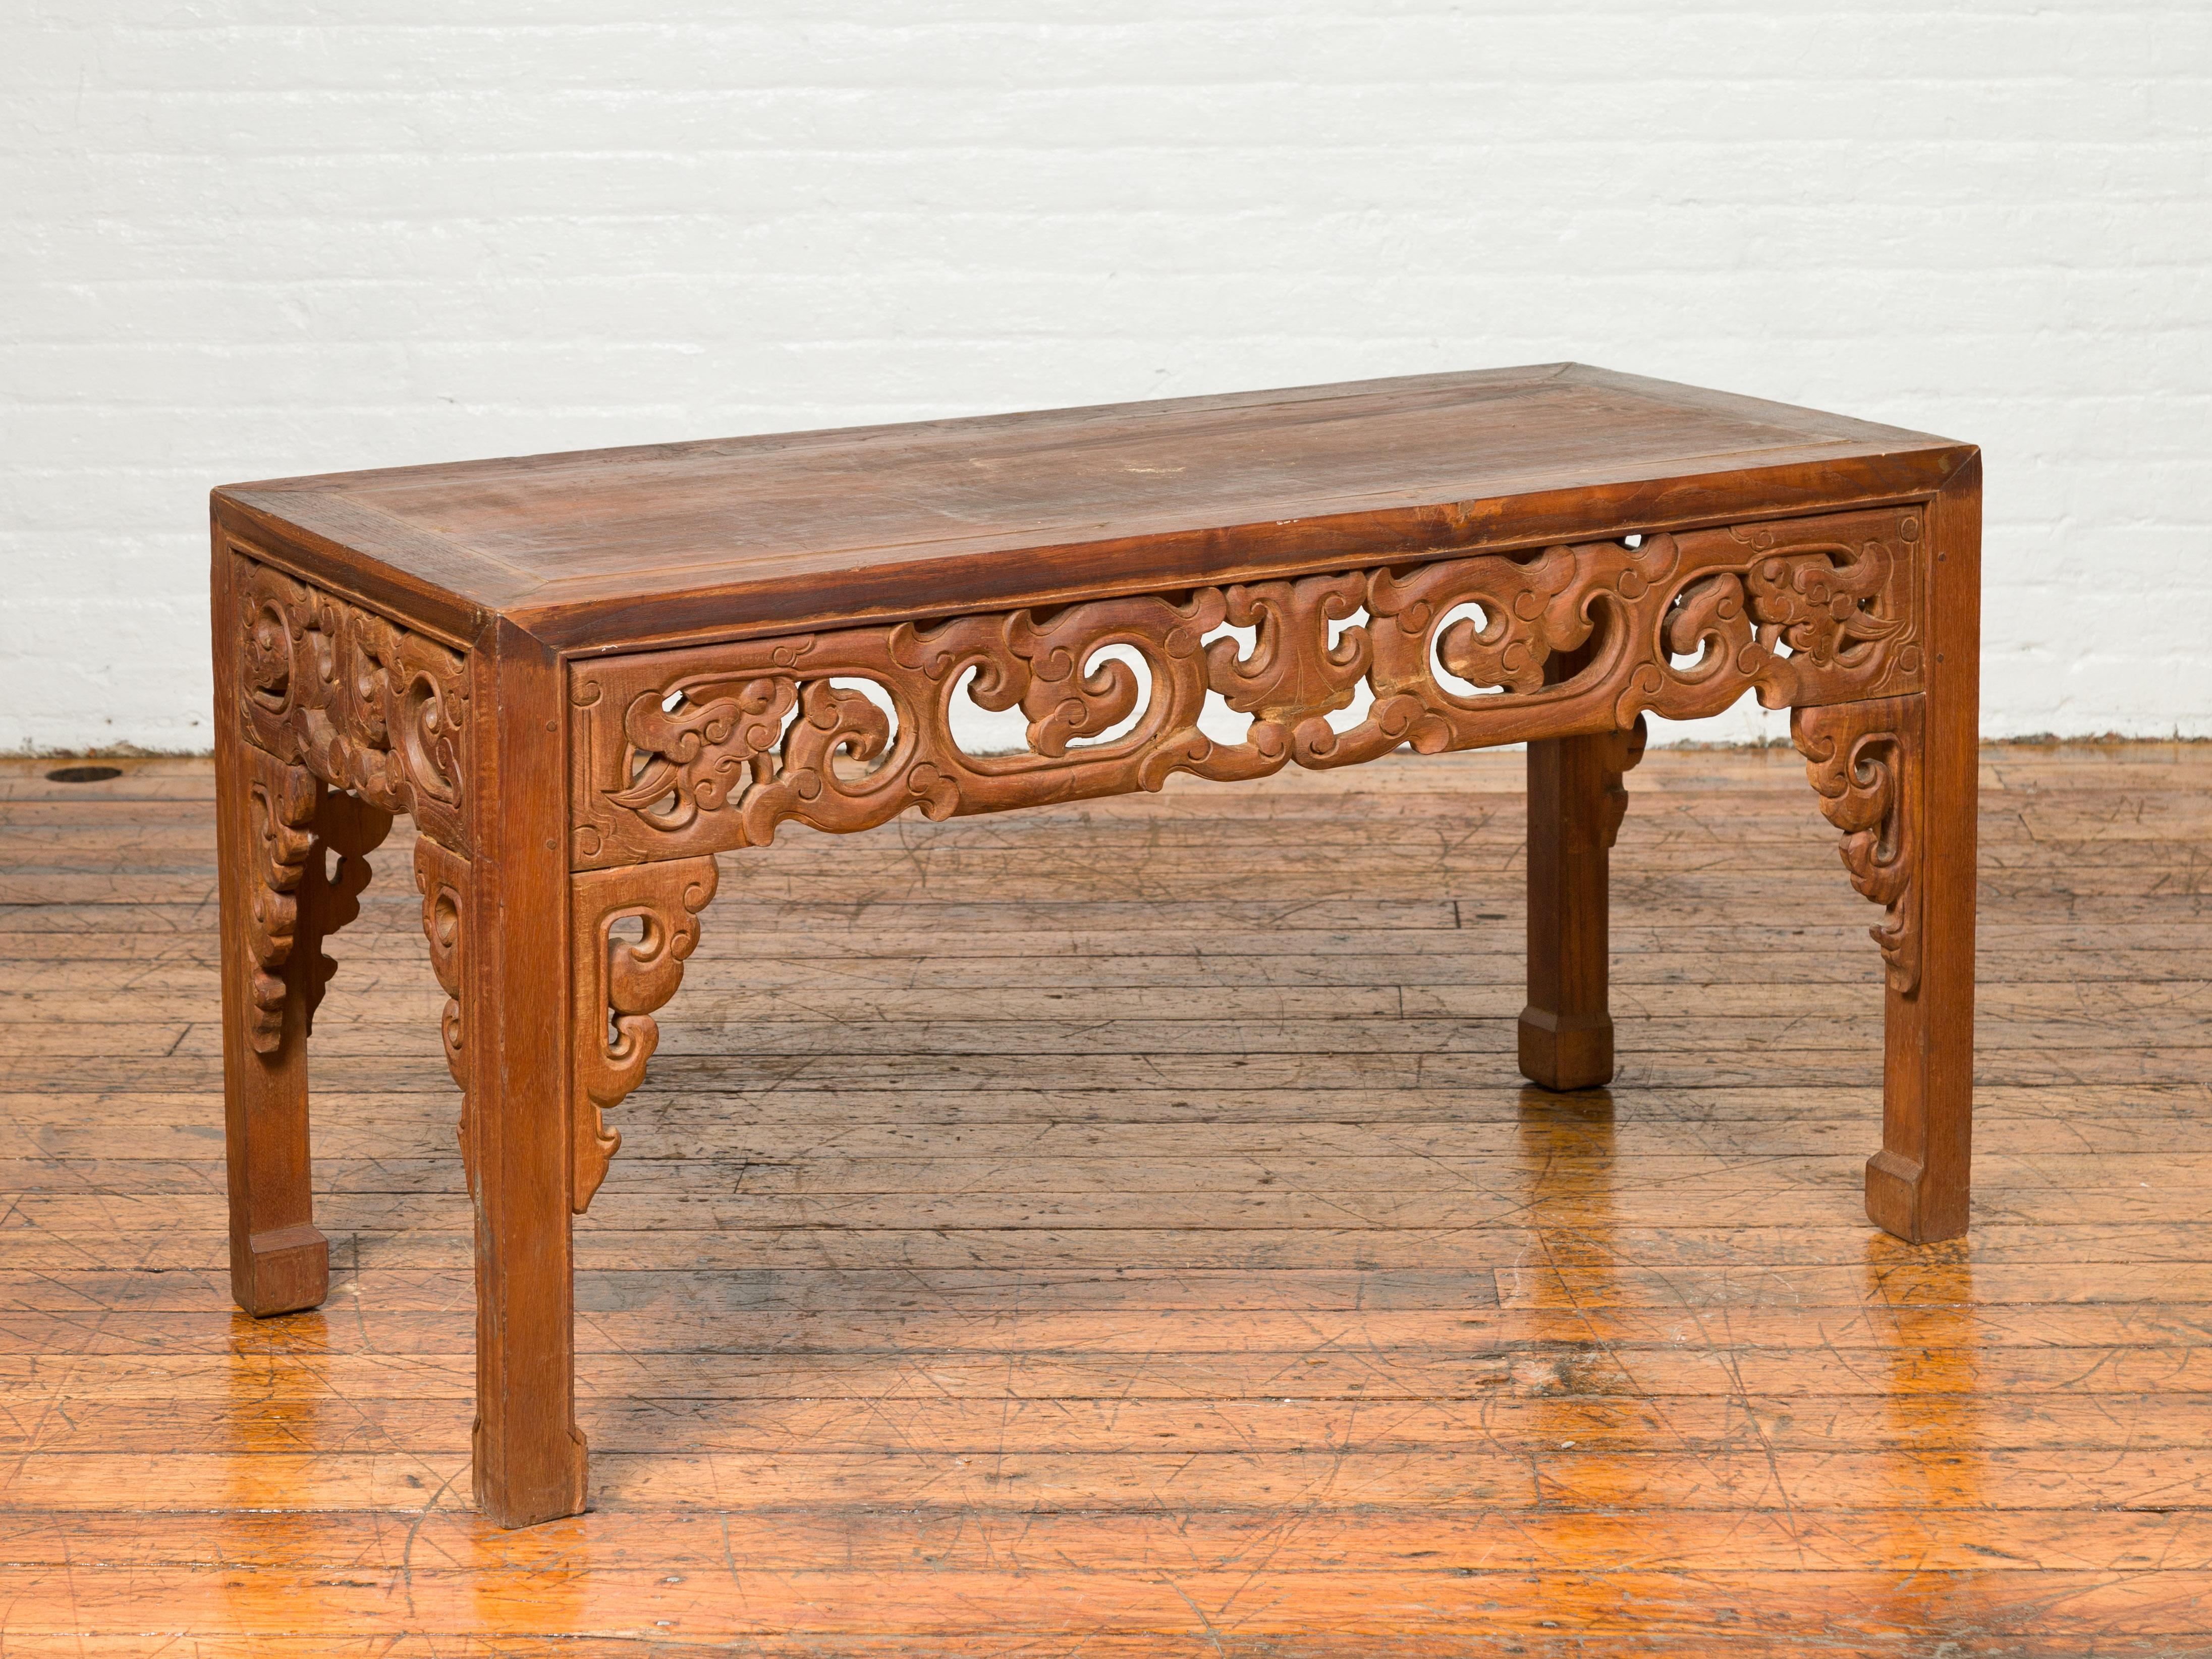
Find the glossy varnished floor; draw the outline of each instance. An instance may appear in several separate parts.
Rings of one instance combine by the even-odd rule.
[[[228,1307],[210,773],[198,763],[131,763],[118,781],[63,786],[24,763],[0,774],[0,1653],[106,1656],[638,1656],[685,1653],[2173,1655],[2211,1651],[2212,1042],[2212,751],[2151,745],[1992,751],[1985,764],[1978,1189],[1972,1243],[1914,1250],[1869,1231],[1859,1168],[1877,1141],[1880,963],[1794,755],[1656,752],[1635,775],[1613,882],[1620,1075],[1610,1094],[1549,1098],[1518,1087],[1512,1062],[1522,957],[1519,757],[1391,760],[1350,773],[822,839],[732,858],[649,1080],[618,1115],[625,1146],[580,1236],[580,1417],[593,1445],[593,1513],[514,1534],[483,1526],[467,1503],[471,1334],[468,1212],[404,830],[385,849],[315,1036],[318,1173],[337,1274],[324,1310],[256,1325]]]

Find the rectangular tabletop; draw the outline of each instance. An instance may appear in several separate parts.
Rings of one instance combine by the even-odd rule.
[[[1334,562],[1613,535],[1902,497],[1933,489],[1972,453],[1968,445],[1862,421],[1570,363],[1214,397],[334,474],[234,485],[216,491],[216,512],[230,527],[379,602],[467,639],[496,614],[559,648],[613,649],[730,632],[1036,603],[1105,589],[1128,592],[1322,568]]]

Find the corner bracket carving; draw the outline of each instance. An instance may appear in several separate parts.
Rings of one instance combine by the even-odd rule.
[[[422,896],[422,923],[428,941],[433,973],[447,998],[441,1017],[441,1034],[448,1070],[463,1094],[457,1133],[471,1195],[476,1191],[477,1154],[473,1139],[465,1049],[465,956],[471,866],[468,860],[423,834],[416,842],[416,880]]]
[[[366,855],[381,843],[391,828],[391,815],[353,796],[327,789],[312,771],[264,756],[249,761],[250,896],[246,917],[252,973],[247,1001],[248,1041],[254,1052],[272,1057],[283,1048],[288,1002],[296,994],[301,1006],[301,1033],[312,1033],[313,1015],[337,966],[320,944],[359,916],[359,897],[371,878]]]
[[[1856,891],[1886,908],[1885,921],[1869,931],[1882,952],[1889,988],[1909,996],[1918,988],[1921,962],[1921,902],[1917,879],[1923,697],[1912,696],[1793,709],[1791,731],[1826,819],[1844,834],[1839,852]]]
[[[1613,848],[1630,803],[1624,779],[1644,758],[1648,739],[1648,724],[1644,715],[1638,714],[1629,728],[1604,735],[1607,747],[1604,761],[1607,781],[1600,830],[1603,847]]]
[[[571,875],[573,975],[572,1208],[585,1213],[621,1143],[619,1133],[607,1129],[604,1115],[637,1087],[659,1041],[653,1013],[673,997],[699,936],[698,915],[714,896],[719,878],[714,859],[710,855]],[[635,921],[635,936],[617,933],[618,924]]]

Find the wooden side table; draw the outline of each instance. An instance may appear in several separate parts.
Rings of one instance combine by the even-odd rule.
[[[1980,462],[1972,447],[1861,422],[1566,364],[1236,396],[287,479],[214,492],[213,585],[232,1266],[237,1302],[256,1316],[314,1307],[326,1292],[327,1248],[310,1214],[307,1038],[331,968],[321,942],[356,915],[371,852],[401,811],[419,828],[416,866],[476,1219],[478,1315],[475,1488],[495,1520],[520,1526],[584,1507],[586,1450],[574,1422],[571,1232],[618,1151],[618,1107],[640,1081],[716,884],[716,854],[765,848],[787,820],[831,831],[1157,788],[1178,771],[1219,781],[1527,740],[1529,787],[1528,1005],[1520,1021],[1520,1067],[1543,1086],[1572,1090],[1610,1078],[1606,867],[1647,712],[1680,720],[1718,714],[1747,690],[1784,708],[1855,887],[1883,909],[1874,932],[1887,978],[1884,1139],[1866,1169],[1869,1215],[1912,1242],[1958,1236],[1967,1221],[1973,968]],[[954,737],[958,698],[1026,721],[1024,752],[971,753]]]

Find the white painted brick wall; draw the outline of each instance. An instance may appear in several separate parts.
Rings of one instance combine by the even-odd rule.
[[[973,0],[931,5],[600,0],[4,0],[0,17],[0,749],[208,744],[204,493],[213,482],[289,472],[1577,357],[1976,439],[1989,451],[1987,731],[2212,734],[2212,8],[2200,0],[1936,4],[1631,0],[1451,4],[1382,0]]]

